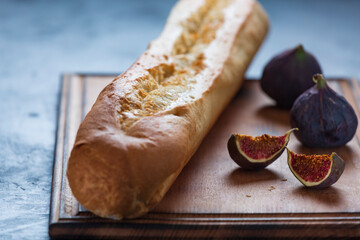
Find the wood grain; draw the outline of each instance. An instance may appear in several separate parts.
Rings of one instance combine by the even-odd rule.
[[[271,100],[260,90],[258,81],[247,81],[221,116],[160,204],[150,213],[139,219],[119,221],[97,218],[81,206],[72,195],[65,175],[68,156],[79,124],[91,107],[102,88],[115,77],[110,75],[64,75],[59,115],[57,141],[54,164],[53,183],[49,232],[51,237],[74,237],[72,236],[125,238],[129,236],[136,237],[179,237],[184,238],[193,237],[197,238],[216,237],[292,237],[296,236],[307,237],[360,237],[360,209],[359,192],[360,180],[359,176],[360,166],[359,130],[354,139],[345,146],[331,149],[311,149],[303,147],[293,135],[287,147],[298,153],[315,154],[336,152],[346,161],[346,167],[343,175],[335,185],[323,190],[305,189],[288,169],[285,152],[276,162],[264,169],[257,171],[246,171],[237,166],[230,158],[226,146],[227,140],[233,132],[255,135],[266,133],[273,135],[281,135],[290,128],[289,121],[289,111],[276,108]],[[345,96],[359,115],[359,87],[356,80],[336,79],[330,83],[333,88]]]

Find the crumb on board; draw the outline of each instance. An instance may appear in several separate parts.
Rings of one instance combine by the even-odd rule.
[[[267,190],[270,191],[271,191],[275,189],[275,187],[273,186],[269,186],[271,187]]]
[[[252,196],[250,195],[246,195],[246,197],[250,198]]]
[[[288,180],[284,178],[280,180],[283,181],[284,181],[284,182]]]

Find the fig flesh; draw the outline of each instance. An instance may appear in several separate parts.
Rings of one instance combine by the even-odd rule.
[[[255,169],[264,168],[276,160],[282,153],[287,145],[288,141],[289,141],[291,132],[298,129],[292,129],[281,136],[270,136],[266,134],[260,136],[254,137],[242,134],[233,134],[228,141],[228,150],[231,158],[240,166],[245,169]]]
[[[330,186],[336,182],[339,179],[343,172],[345,167],[345,162],[334,152],[330,155],[313,155],[297,154],[287,149],[288,157],[288,165],[291,171],[294,175],[304,186],[312,188],[325,188]]]
[[[287,50],[276,56],[268,62],[264,69],[260,82],[262,90],[269,96],[276,101],[277,105],[284,108],[290,109],[297,97],[306,90],[313,86],[311,78],[315,73],[321,73],[321,69],[319,63],[313,55],[305,51],[302,45],[297,46],[299,47]]]
[[[336,147],[344,145],[354,137],[357,128],[358,120],[354,110],[344,97],[341,96],[329,87],[324,78],[321,74],[316,74],[313,78],[316,85],[305,92],[296,100],[290,112],[290,122],[292,127],[299,128],[299,131],[295,132],[295,135],[302,144],[309,147]]]

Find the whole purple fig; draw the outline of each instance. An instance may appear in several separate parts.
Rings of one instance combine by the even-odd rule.
[[[336,147],[344,145],[353,138],[357,128],[358,120],[356,115],[352,107],[345,98],[341,96],[329,87],[323,76],[320,74],[316,74],[313,78],[316,85],[306,91],[297,98],[290,112],[290,123],[293,128],[299,128],[299,131],[295,132],[295,135],[301,143],[309,147]]]
[[[320,65],[313,55],[305,51],[302,45],[297,46],[299,47],[287,50],[271,59],[269,63],[265,66],[262,77],[260,81],[261,87],[265,93],[275,100],[278,106],[290,109],[298,96],[308,89],[313,86],[312,76],[317,73],[321,73]]]

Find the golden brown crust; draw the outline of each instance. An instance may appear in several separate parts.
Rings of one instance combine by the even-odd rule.
[[[149,211],[161,200],[182,169],[194,153],[217,118],[241,85],[244,73],[266,34],[268,26],[266,15],[260,5],[253,0],[200,0],[196,1],[182,0],[174,8],[160,37],[151,43],[148,50],[123,74],[118,77],[102,91],[93,107],[80,126],[68,164],[67,176],[73,193],[80,203],[94,213],[102,217],[125,218],[137,217]]]

